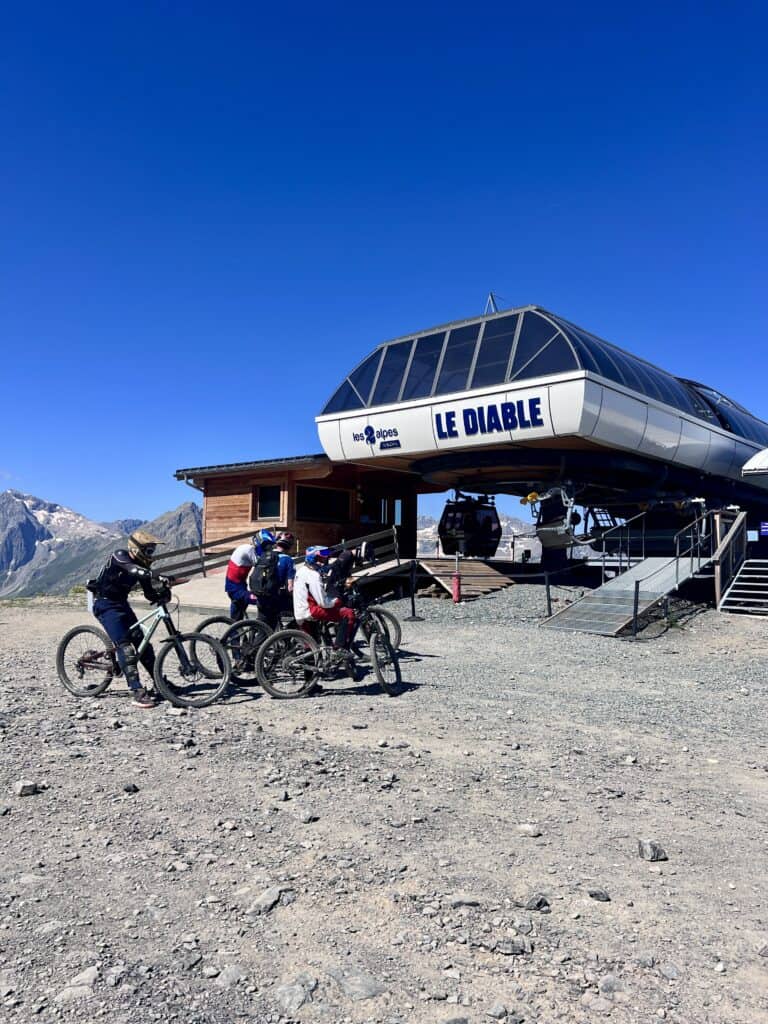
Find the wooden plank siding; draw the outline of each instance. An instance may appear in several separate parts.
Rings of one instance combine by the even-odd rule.
[[[370,533],[392,524],[371,521],[361,522],[361,500],[363,493],[377,502],[388,501],[391,511],[394,499],[401,500],[401,549],[406,558],[415,553],[417,498],[414,482],[400,474],[385,470],[377,472],[348,465],[330,465],[294,469],[282,467],[276,472],[252,472],[229,475],[211,475],[200,481],[204,497],[203,542],[211,542],[231,535],[262,528],[290,530],[296,537],[300,548],[313,544],[335,545],[346,539]],[[300,486],[328,488],[348,493],[348,515],[334,523],[297,519],[297,490]],[[260,486],[278,486],[280,490],[280,516],[263,520],[254,518],[253,488]]]

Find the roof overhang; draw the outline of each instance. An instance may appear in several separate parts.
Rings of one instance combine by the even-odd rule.
[[[176,479],[198,487],[198,482],[212,477],[263,474],[294,470],[318,469],[322,476],[329,471],[332,465],[331,461],[325,453],[317,454],[253,461],[197,467],[183,468],[176,470],[174,474]]]

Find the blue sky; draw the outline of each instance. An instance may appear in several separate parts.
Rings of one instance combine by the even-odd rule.
[[[319,451],[313,418],[343,375],[378,342],[406,332],[481,312],[491,288],[510,305],[538,303],[670,370],[710,382],[768,420],[764,354],[766,331],[766,9],[763,4],[647,5],[629,12],[609,4],[468,5],[292,5],[283,16],[256,4],[74,4],[5,9],[0,46],[0,332],[3,344],[0,416],[0,487],[14,487],[65,503],[97,519],[155,515],[195,494],[171,477],[175,468]]]

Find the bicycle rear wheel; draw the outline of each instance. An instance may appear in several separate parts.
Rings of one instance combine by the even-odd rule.
[[[371,637],[370,646],[370,657],[377,680],[386,693],[390,696],[395,696],[400,690],[402,679],[398,654],[387,637],[383,632],[377,632]]]
[[[80,697],[97,696],[106,690],[118,670],[112,643],[103,631],[93,626],[79,626],[69,631],[59,644],[56,656],[56,666],[59,679],[66,689],[74,695]]]
[[[243,620],[231,626],[224,634],[220,641],[227,651],[232,666],[231,681],[240,686],[249,686],[258,683],[256,668],[256,657],[261,646],[272,633],[271,627],[259,620]]]
[[[227,652],[220,642],[206,634],[178,634],[165,642],[155,662],[154,678],[158,692],[175,706],[200,708],[211,704],[224,694],[230,679],[231,668]],[[193,657],[192,652],[193,642],[195,652]]]
[[[269,636],[261,646],[256,657],[256,671],[258,680],[269,695],[277,699],[290,699],[304,696],[312,690],[321,675],[321,651],[316,641],[301,630],[282,630]]]
[[[203,620],[195,627],[194,632],[211,636],[215,639],[221,641],[225,633],[230,629],[234,622],[233,618],[223,615],[217,615]],[[196,655],[196,641],[192,640],[190,647],[191,655],[194,659]],[[200,665],[201,671],[205,672],[205,662]],[[215,672],[212,678],[216,678]]]

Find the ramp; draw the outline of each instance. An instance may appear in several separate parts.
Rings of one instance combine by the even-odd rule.
[[[462,599],[472,599],[501,590],[515,582],[483,561],[462,560],[459,565]],[[455,560],[451,558],[440,559],[420,558],[417,562],[427,574],[434,578],[435,582],[450,595],[452,592],[452,578],[455,567]]]
[[[541,624],[543,628],[579,631],[614,637],[633,621],[635,609],[635,585],[639,581],[638,616],[647,611],[684,582],[697,574],[711,561],[711,555],[680,558],[654,557],[647,558],[576,602],[561,610]]]

